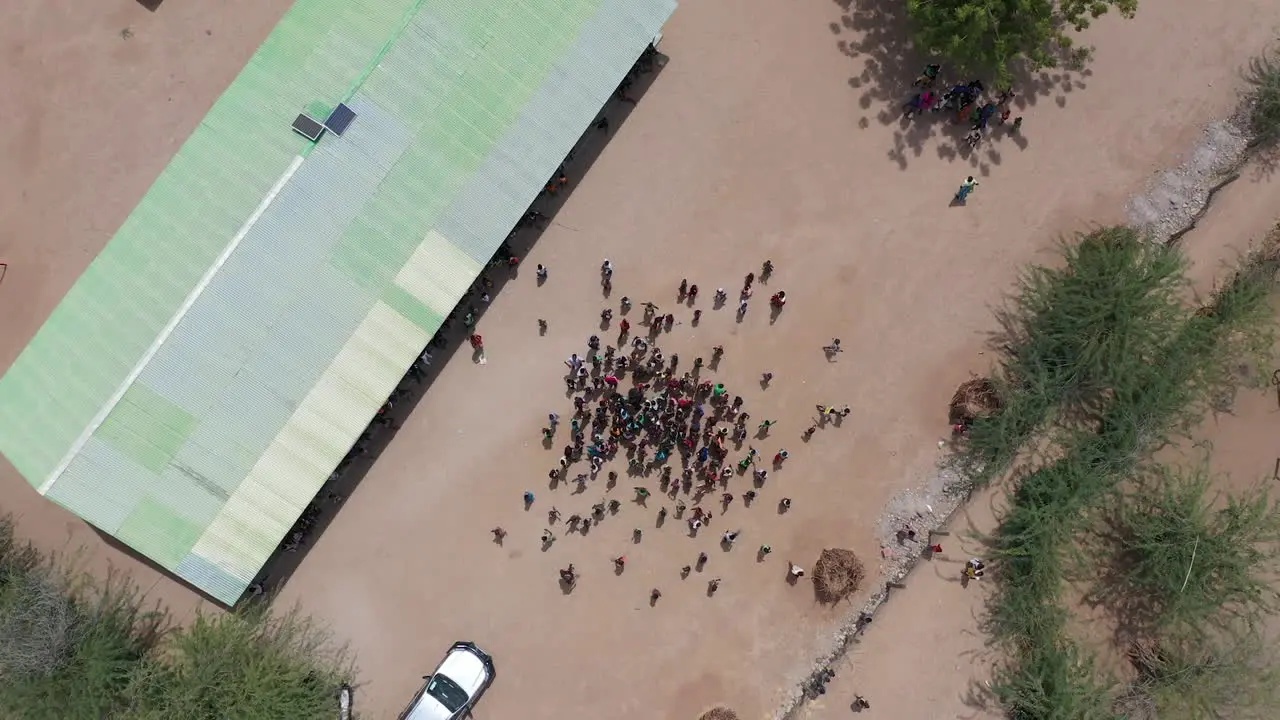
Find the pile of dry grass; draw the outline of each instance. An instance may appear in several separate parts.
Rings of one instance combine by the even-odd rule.
[[[863,563],[852,551],[845,549],[824,549],[814,567],[813,580],[817,596],[822,603],[835,603],[847,598],[857,591],[865,577],[865,569]]]
[[[1112,707],[1113,712],[1127,720],[1158,720],[1159,716],[1155,701],[1142,689],[1131,685],[1123,691],[1114,701]]]
[[[700,716],[699,720],[739,720],[739,716],[732,710],[725,707],[716,707],[704,713]]]
[[[952,398],[949,409],[949,419],[951,424],[968,425],[977,419],[991,416],[1002,408],[1002,403],[993,382],[987,377],[974,377],[960,385]]]

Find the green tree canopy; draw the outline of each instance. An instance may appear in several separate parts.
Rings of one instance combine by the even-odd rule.
[[[1105,14],[1113,7],[1125,17],[1132,17],[1137,7],[1137,0],[908,0],[908,11],[916,26],[916,41],[922,48],[971,70],[994,72],[1001,83],[1007,82],[1016,63],[1025,61],[1035,68],[1055,66],[1064,56],[1079,55],[1068,32],[1084,30],[1092,20]]]

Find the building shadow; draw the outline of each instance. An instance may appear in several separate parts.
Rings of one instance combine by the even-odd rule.
[[[364,431],[266,563],[241,602],[262,595],[274,597],[305,559],[309,550],[363,480],[406,419],[426,395],[440,370],[462,346],[470,352],[469,337],[490,304],[479,299],[486,294],[493,298],[524,269],[516,260],[524,258],[550,224],[575,188],[657,78],[669,58],[649,46],[587,129],[482,272],[402,379],[382,410]],[[566,176],[569,182],[558,182]]]

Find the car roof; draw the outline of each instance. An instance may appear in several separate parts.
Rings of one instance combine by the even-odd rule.
[[[455,645],[441,663],[435,672],[449,678],[470,695],[473,695],[488,682],[488,672],[484,659],[469,647],[462,645]]]
[[[488,655],[470,643],[461,643],[454,644],[432,674],[428,676],[409,711],[403,716],[403,720],[448,720],[453,716],[447,708],[426,692],[434,676],[442,675],[467,694],[469,699],[474,700],[477,694],[485,688],[492,679],[492,665]]]
[[[402,720],[450,720],[452,713],[444,706],[424,691],[418,698],[411,710],[404,716]]]

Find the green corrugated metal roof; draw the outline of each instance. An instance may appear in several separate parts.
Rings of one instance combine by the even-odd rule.
[[[672,10],[675,0],[299,0],[274,30],[0,383],[0,451],[43,493],[223,602],[234,603],[458,300]],[[321,118],[341,101],[358,113],[342,137],[327,134],[314,146],[289,129],[293,116],[306,109]]]

